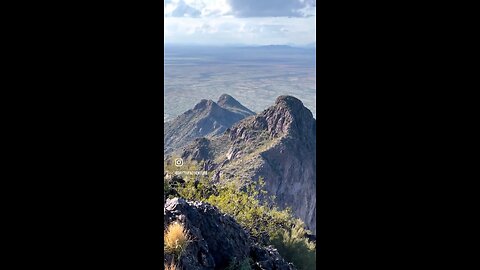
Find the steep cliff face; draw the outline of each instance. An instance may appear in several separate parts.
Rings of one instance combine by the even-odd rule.
[[[243,119],[220,136],[213,137],[201,142],[195,142],[183,149],[181,156],[185,159],[198,161],[207,160],[215,165],[210,166],[215,170],[215,180],[219,180],[221,175],[228,179],[235,176],[246,180],[264,178],[269,195],[275,195],[277,204],[282,207],[291,207],[295,215],[304,221],[309,229],[316,235],[316,121],[309,110],[297,98],[290,96],[281,96],[276,99],[275,105],[256,115]],[[201,150],[204,155],[200,156],[191,154]]]
[[[217,103],[211,100],[202,100],[191,109],[169,122],[164,122],[164,152],[169,153],[176,149],[185,146],[196,138],[212,136],[221,134],[235,123],[246,117],[255,114],[246,108],[231,96],[223,94]]]
[[[231,217],[220,212],[216,208],[204,203],[191,201],[186,201],[180,198],[166,199],[164,210],[164,230],[172,222],[180,222],[188,231],[189,236],[192,240],[187,246],[184,252],[180,258],[180,269],[193,270],[209,270],[224,269],[230,265],[232,260],[241,261],[250,258],[252,263],[256,267],[253,269],[268,270],[295,270],[294,266],[283,259],[273,247],[262,247],[256,244],[242,227]],[[173,255],[165,254],[165,263],[171,263],[173,259]]]

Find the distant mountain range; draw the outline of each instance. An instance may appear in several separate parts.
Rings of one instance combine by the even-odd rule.
[[[316,41],[311,43],[300,45],[291,43],[289,44],[270,44],[266,45],[240,44],[229,44],[221,45],[191,44],[173,44],[171,43],[165,44],[165,47],[222,47],[243,48],[273,48],[271,49],[280,48],[286,49],[291,48],[315,48],[316,46]]]
[[[276,195],[276,203],[283,208],[290,207],[296,216],[304,221],[309,229],[316,235],[316,122],[310,110],[306,108],[300,100],[291,96],[281,96],[277,98],[274,105],[260,113],[255,114],[230,96],[223,94],[216,103],[210,100],[202,100],[192,109],[179,116],[172,121],[165,123],[164,142],[166,146],[165,159],[169,159],[173,157],[181,157],[186,161],[193,160],[205,163],[208,170],[214,171],[214,181],[227,180],[235,177],[243,181],[256,180],[261,177],[265,179],[268,195]]]

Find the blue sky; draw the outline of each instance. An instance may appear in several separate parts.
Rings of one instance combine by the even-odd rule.
[[[316,41],[316,32],[315,28],[316,16],[316,0],[164,0],[164,20],[165,24],[164,43],[210,45],[224,45],[233,44],[256,45],[285,44],[290,45],[302,45],[311,44]]]

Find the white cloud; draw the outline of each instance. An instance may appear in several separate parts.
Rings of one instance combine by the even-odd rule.
[[[315,20],[316,16],[315,5],[315,0],[166,0],[164,5],[165,9],[164,15],[165,27],[165,42],[170,43],[205,44],[293,44],[306,44],[315,42]],[[287,14],[292,15],[291,17],[284,16]]]
[[[169,0],[164,2],[165,16],[168,17],[204,17],[219,16],[252,17],[304,17],[311,16],[315,12],[316,0]]]
[[[164,3],[164,17],[210,17],[230,15],[231,13],[231,6],[227,2],[227,0],[172,0]]]
[[[210,18],[165,18],[165,39],[167,43],[213,44],[255,44],[259,45],[276,44],[306,44],[315,42],[315,17],[303,18],[226,18],[222,17]]]
[[[232,8],[233,14],[237,17],[304,17],[309,16],[310,11],[308,11],[316,6],[316,0],[228,0],[228,2]]]

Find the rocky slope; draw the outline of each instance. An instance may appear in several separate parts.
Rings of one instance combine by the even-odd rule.
[[[169,153],[178,148],[186,145],[195,139],[201,137],[205,137],[222,134],[226,129],[230,127],[235,123],[246,117],[255,113],[246,108],[231,96],[223,93],[217,102],[210,100],[202,100],[192,109],[180,115],[171,121],[164,123],[164,152]]]
[[[187,246],[180,258],[180,269],[189,270],[209,270],[224,269],[230,265],[231,261],[235,259],[238,262],[248,258],[252,258],[253,269],[266,270],[291,270],[295,269],[293,265],[286,262],[273,247],[262,247],[258,245],[251,239],[246,231],[231,217],[220,212],[216,208],[204,203],[188,201],[178,198],[166,199],[164,210],[164,231],[171,222],[181,222],[189,232],[189,236],[192,240]],[[169,264],[173,259],[172,255],[165,254],[165,263]]]
[[[281,96],[276,99],[275,105],[256,115],[245,118],[225,131],[222,135],[199,139],[177,152],[185,160],[208,161],[208,169],[215,171],[215,180],[226,179],[237,177],[244,180],[264,178],[269,195],[275,195],[277,204],[282,207],[291,207],[295,215],[304,221],[309,229],[316,235],[316,121],[309,110],[297,98],[290,96]]]

